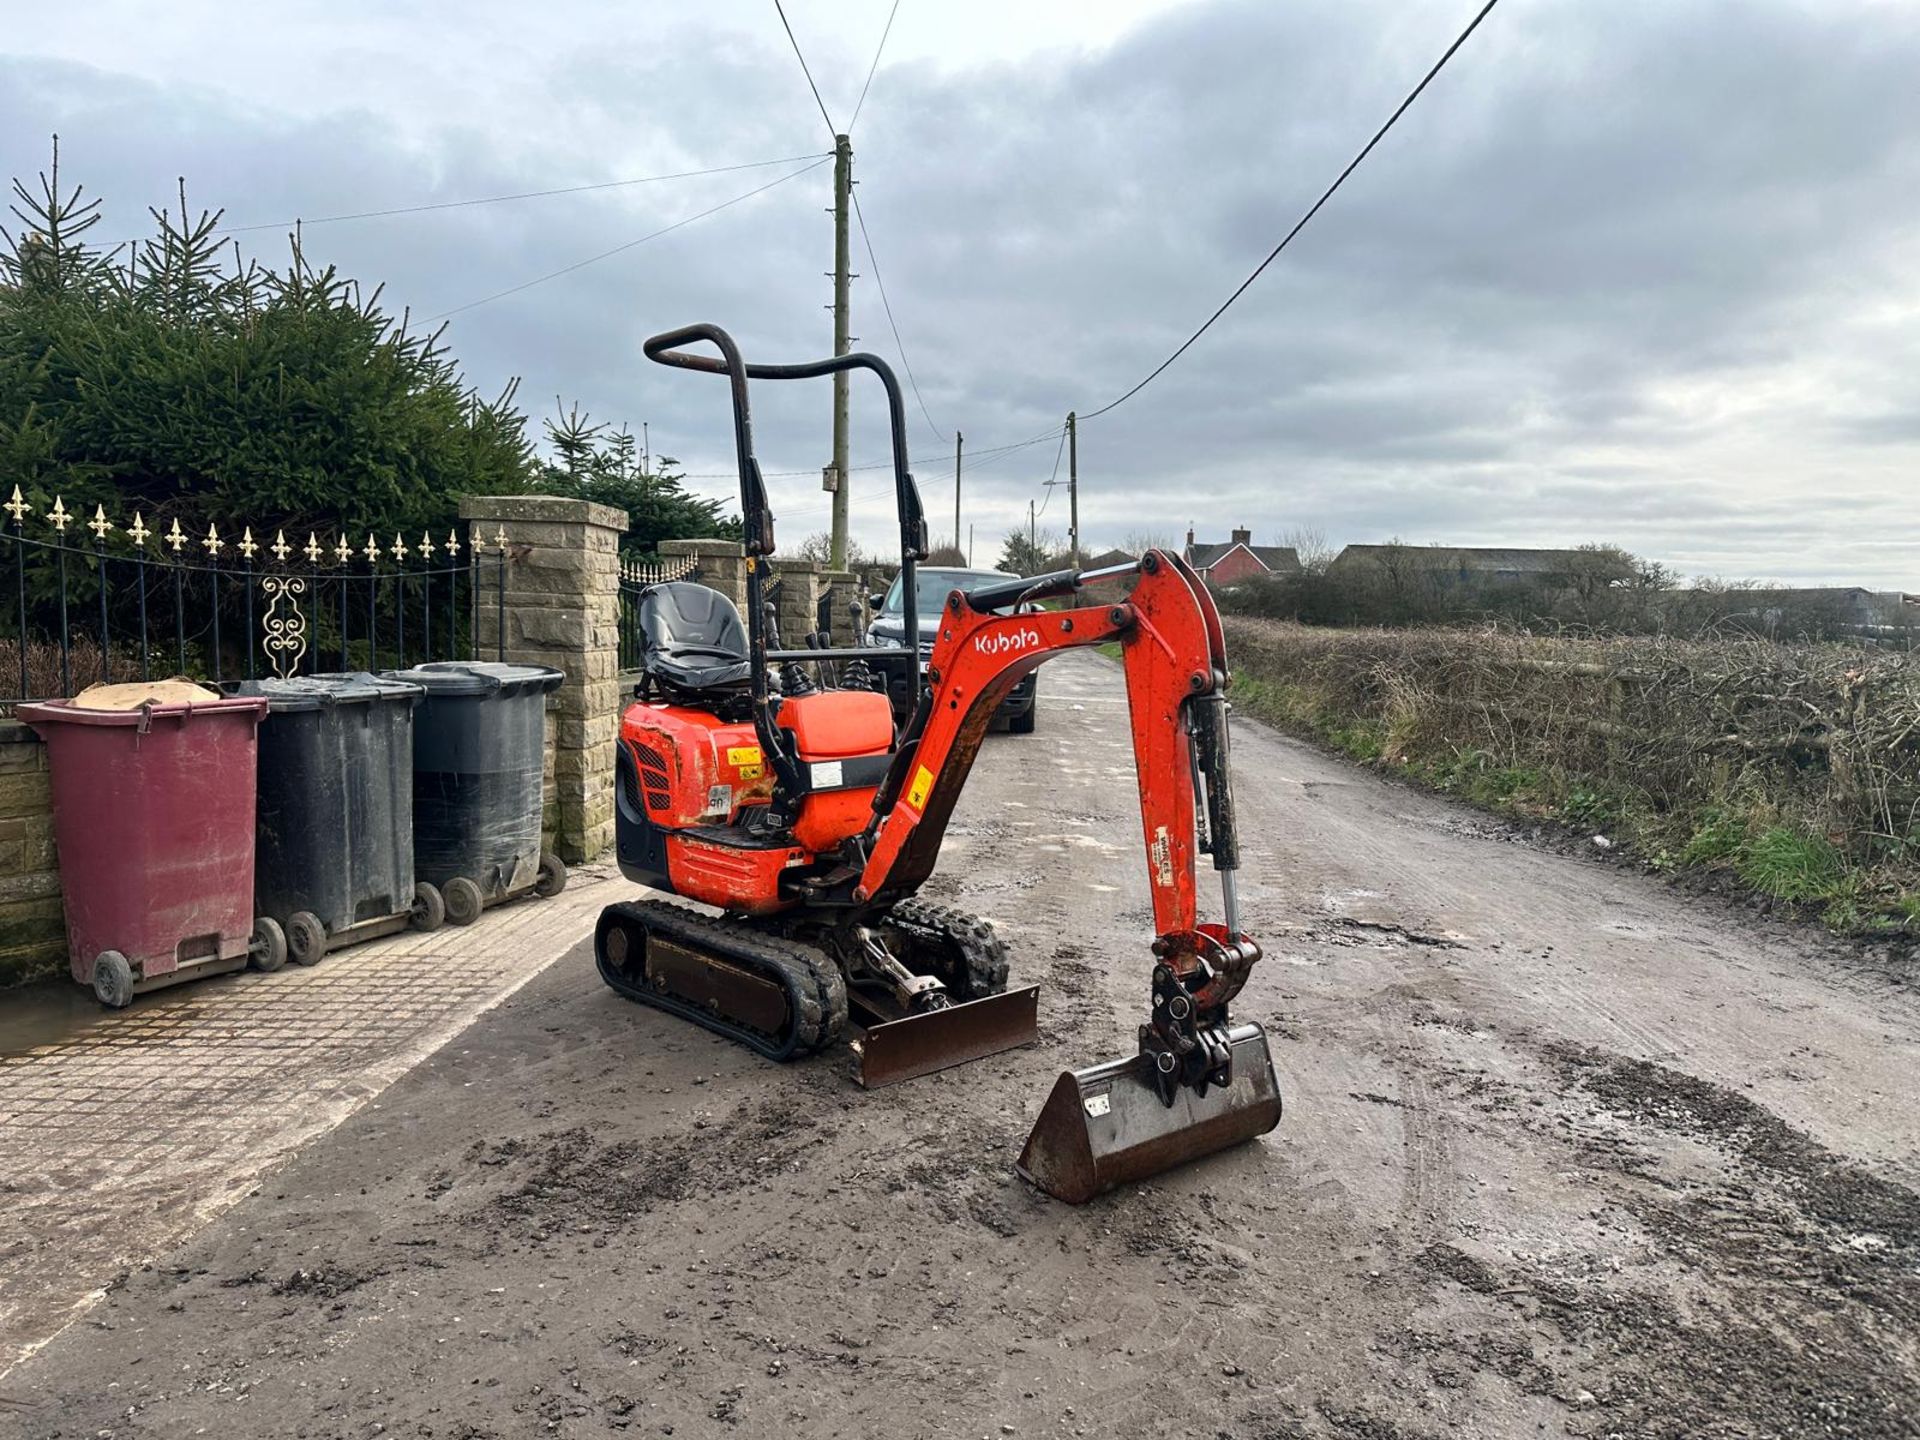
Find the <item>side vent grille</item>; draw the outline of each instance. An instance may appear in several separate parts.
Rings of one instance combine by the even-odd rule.
[[[636,740],[632,745],[640,763],[640,778],[645,788],[647,807],[650,811],[667,811],[671,804],[670,784],[667,761],[658,749]]]

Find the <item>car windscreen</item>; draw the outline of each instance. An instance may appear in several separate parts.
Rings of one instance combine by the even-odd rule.
[[[944,604],[948,595],[956,588],[968,592],[985,585],[1004,581],[1009,576],[989,571],[935,571],[921,570],[916,573],[916,610],[923,619],[935,615]],[[902,577],[896,576],[885,597],[882,613],[895,616],[902,614]]]

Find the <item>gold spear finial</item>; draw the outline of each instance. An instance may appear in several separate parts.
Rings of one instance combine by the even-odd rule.
[[[206,537],[200,542],[206,549],[210,556],[217,559],[220,552],[225,546],[225,542],[218,537],[216,527],[210,523]]]
[[[431,558],[435,547],[428,532],[423,531],[422,539],[418,548],[423,558]]]
[[[323,547],[318,543],[316,532],[310,532],[308,541],[301,551],[310,562],[317,565],[323,553]]]
[[[377,563],[379,556],[379,547],[373,534],[369,531],[363,553],[370,564]]]
[[[333,549],[338,562],[344,565],[349,561],[352,555],[352,546],[342,532]]]
[[[66,527],[72,517],[66,510],[61,497],[57,496],[53,506],[48,513],[48,517],[58,531],[63,535]]]
[[[396,530],[395,539],[391,548],[391,552],[396,560],[403,563],[408,557],[409,549],[401,534]]]
[[[276,540],[269,548],[279,562],[284,564],[293,547],[289,545],[284,534],[284,529],[279,529],[276,534]]]
[[[17,483],[13,488],[11,499],[5,503],[4,508],[12,515],[16,525],[22,525],[25,514],[32,508],[24,499],[20,488]]]
[[[249,562],[261,547],[255,542],[251,534],[250,526],[243,528],[243,539],[236,547]]]
[[[176,559],[187,542],[188,537],[181,529],[178,517],[174,517],[171,523],[169,531],[164,535],[165,542],[173,549]]]
[[[104,543],[106,537],[115,528],[105,515],[103,505],[97,504],[95,517],[87,523],[87,527],[95,536],[97,542]]]
[[[508,544],[508,538],[503,526],[498,529],[494,538],[494,543],[504,555]]]
[[[152,532],[144,524],[141,512],[136,511],[133,524],[127,528],[127,533],[137,546],[144,547],[145,541]]]
[[[450,557],[458,557],[461,547],[455,530],[450,529],[448,538],[445,547]]]

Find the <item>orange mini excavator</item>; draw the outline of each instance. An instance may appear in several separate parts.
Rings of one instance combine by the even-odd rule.
[[[919,636],[914,568],[929,552],[919,493],[908,468],[902,395],[890,367],[867,353],[796,365],[746,364],[726,331],[698,324],[646,340],[645,354],[660,364],[723,375],[730,382],[743,514],[747,619],[720,592],[687,581],[653,585],[638,598],[644,674],[617,739],[617,860],[628,879],[717,910],[717,914],[653,898],[608,906],[595,930],[598,969],[612,988],[784,1061],[827,1049],[851,1029],[862,1084],[887,1085],[1036,1039],[1036,987],[1008,990],[1008,950],[985,921],[915,895],[934,869],[944,832],[998,704],[1019,679],[1064,650],[1118,641],[1123,656],[1154,920],[1149,1013],[1133,1055],[1060,1076],[1020,1156],[1019,1171],[1052,1194],[1074,1202],[1271,1130],[1282,1105],[1266,1039],[1258,1025],[1231,1023],[1228,1009],[1261,951],[1239,928],[1234,882],[1238,853],[1228,767],[1227,672],[1218,611],[1182,557],[1155,549],[1131,564],[1091,573],[1067,570],[948,595],[926,663],[917,646],[780,649],[767,599],[774,522],[752,441],[747,382],[871,370],[888,394],[907,637]],[[1200,922],[1195,887],[1196,854],[1207,854],[1223,880],[1224,923]],[[1106,603],[1074,603],[1084,588],[1134,576],[1133,590]],[[897,734],[887,691],[893,679],[920,703]]]

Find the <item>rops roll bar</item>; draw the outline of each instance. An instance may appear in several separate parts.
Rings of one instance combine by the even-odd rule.
[[[645,356],[656,363],[726,376],[730,385],[746,554],[751,694],[757,735],[774,764],[776,776],[790,795],[801,789],[797,760],[781,746],[769,692],[768,660],[763,613],[763,566],[758,562],[775,551],[774,518],[752,442],[748,379],[808,379],[859,369],[872,370],[887,393],[894,479],[901,548],[901,579],[910,695],[918,695],[920,675],[916,564],[929,554],[927,527],[917,487],[908,467],[905,409],[899,381],[885,360],[866,352],[795,364],[746,363],[731,336],[719,326],[701,323],[654,335],[643,342]],[[716,356],[690,353],[681,347],[703,341],[721,352]]]

